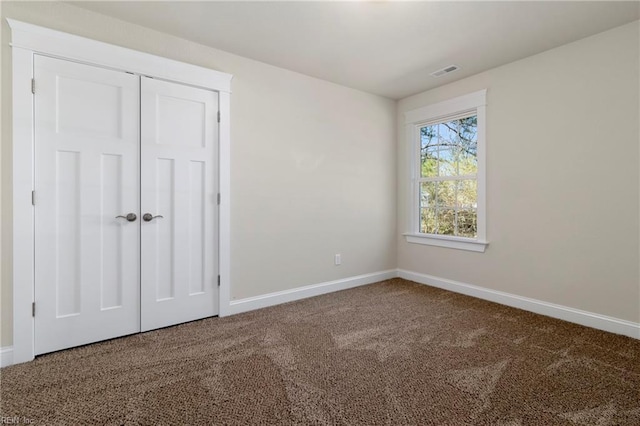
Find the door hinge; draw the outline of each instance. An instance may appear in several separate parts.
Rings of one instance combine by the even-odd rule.
[[[31,79],[31,88],[32,94],[35,94],[35,79]]]
[[[217,195],[217,204],[220,205],[221,203],[221,195],[219,192]]]
[[[217,122],[220,123],[221,119],[221,114],[219,110],[217,113]]]
[[[33,206],[35,206],[35,191],[32,191],[31,194],[31,201]]]
[[[218,275],[218,286],[220,286],[220,284],[221,280],[220,275]]]
[[[36,307],[35,302],[32,302],[32,317],[35,317]]]

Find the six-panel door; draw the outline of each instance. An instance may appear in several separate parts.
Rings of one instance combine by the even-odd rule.
[[[141,95],[140,76],[36,55],[34,69],[37,85],[35,100],[35,227],[36,243],[35,296],[37,311],[35,317],[35,353],[40,354],[217,314],[217,207],[216,203],[217,127],[217,93],[144,78]],[[144,213],[163,216],[144,221]]]

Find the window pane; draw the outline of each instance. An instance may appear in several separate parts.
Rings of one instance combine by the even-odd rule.
[[[457,173],[457,167],[456,148],[446,147],[441,146],[439,153],[439,176],[455,176]]]
[[[475,238],[477,237],[477,213],[475,209],[471,209],[467,210],[459,210],[457,215],[458,225],[458,235],[462,237]]]
[[[420,233],[436,234],[436,210],[432,208],[426,209],[421,209],[420,220]]]
[[[455,208],[456,204],[456,181],[442,181],[437,183],[437,198],[436,202],[439,209],[444,207],[451,208]]]
[[[421,177],[431,177],[438,176],[438,154],[437,147],[430,147],[421,151]]]
[[[477,180],[462,180],[458,181],[457,204],[458,209],[468,209],[477,208]]]
[[[444,147],[450,147],[454,146],[458,144],[458,136],[456,130],[456,120],[453,121],[439,124],[438,127],[438,137],[439,139],[438,144]]]
[[[437,182],[424,182],[420,184],[420,191],[419,196],[420,208],[435,208],[436,198]]]
[[[477,116],[464,118],[455,121],[457,132],[459,147],[459,174],[464,175],[477,174]]]
[[[421,161],[420,165],[422,177],[430,177],[437,176],[438,141],[437,132],[437,126],[425,126],[420,129],[420,147]]]
[[[473,175],[477,174],[477,157],[475,149],[471,150],[462,143],[459,147],[458,155],[458,159],[459,175]]]
[[[420,129],[420,134],[421,150],[425,150],[431,147],[435,147],[438,143],[437,133],[437,129],[433,126],[425,126]]]
[[[459,127],[459,135],[462,144],[477,145],[477,116],[476,115],[464,118],[456,120]]]
[[[455,227],[455,209],[438,209],[437,212],[437,234],[444,235],[454,235]]]

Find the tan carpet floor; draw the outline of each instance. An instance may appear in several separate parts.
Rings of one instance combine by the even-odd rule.
[[[588,328],[399,279],[374,284],[226,318],[212,318],[38,357],[34,362],[1,369],[1,414],[5,417],[19,416],[20,424],[79,425],[207,425],[219,424],[402,425],[640,425],[640,341]]]

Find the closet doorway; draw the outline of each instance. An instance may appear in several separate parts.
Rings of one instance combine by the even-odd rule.
[[[218,110],[218,92],[136,74],[36,54],[33,58],[34,86],[34,266],[34,354],[40,354],[219,314]]]

